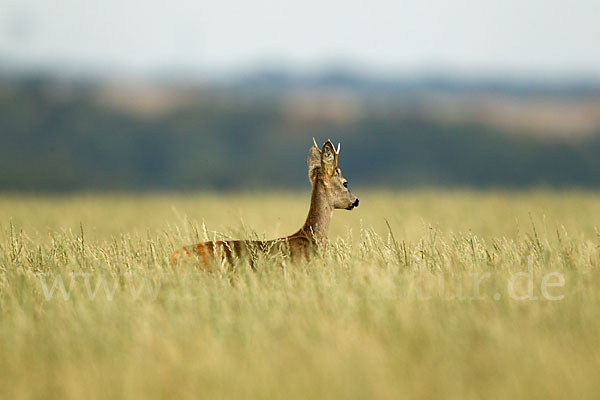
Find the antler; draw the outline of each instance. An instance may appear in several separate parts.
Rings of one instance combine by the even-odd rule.
[[[321,151],[319,147],[316,142],[315,138],[313,136],[313,142],[314,146],[319,152]]]
[[[338,142],[337,151],[336,149],[336,154],[339,155],[341,146],[341,143]]]

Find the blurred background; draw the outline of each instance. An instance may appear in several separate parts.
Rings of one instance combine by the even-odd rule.
[[[259,1],[248,2],[179,0],[163,1],[71,0],[0,0],[0,190],[45,192],[83,190],[192,190],[278,188],[308,188],[305,160],[313,136],[321,143],[328,138],[342,143],[341,167],[352,185],[389,188],[422,186],[467,187],[525,187],[536,186],[596,188],[600,187],[600,55],[598,49],[600,4],[597,0],[551,1],[490,0],[420,1]]]

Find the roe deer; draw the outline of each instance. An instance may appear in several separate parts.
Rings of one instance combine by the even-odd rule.
[[[349,190],[347,182],[337,164],[340,149],[340,145],[335,149],[330,139],[319,149],[313,137],[313,143],[308,154],[308,174],[312,187],[310,208],[305,223],[296,233],[283,238],[266,241],[242,240],[208,241],[185,247],[171,256],[171,263],[176,262],[181,254],[190,257],[194,254],[204,266],[209,270],[213,260],[225,257],[231,262],[233,256],[251,255],[255,251],[266,253],[288,252],[292,260],[309,259],[313,247],[326,245],[330,221],[334,209],[342,209],[351,210],[359,204],[358,198]]]

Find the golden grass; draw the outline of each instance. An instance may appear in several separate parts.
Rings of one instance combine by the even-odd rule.
[[[212,274],[200,272],[191,263],[171,268],[167,260],[174,248],[213,236],[273,238],[291,233],[301,225],[308,207],[308,194],[87,195],[63,196],[3,195],[0,199],[0,398],[337,398],[599,398],[600,320],[600,195],[586,192],[473,192],[465,191],[357,192],[362,205],[352,212],[335,211],[328,250],[308,263],[296,266],[283,259],[258,259],[256,273],[240,262],[234,271],[224,268]],[[71,292],[63,297],[60,286],[49,292],[59,278]],[[545,283],[565,284],[541,290],[545,276],[555,272]],[[536,300],[516,298],[528,296],[529,277]]]

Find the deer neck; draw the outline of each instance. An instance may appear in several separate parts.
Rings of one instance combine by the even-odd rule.
[[[310,209],[306,221],[300,231],[314,242],[320,245],[326,245],[329,227],[333,211],[333,207],[329,203],[324,185],[320,182],[317,182],[314,186],[312,191]]]

